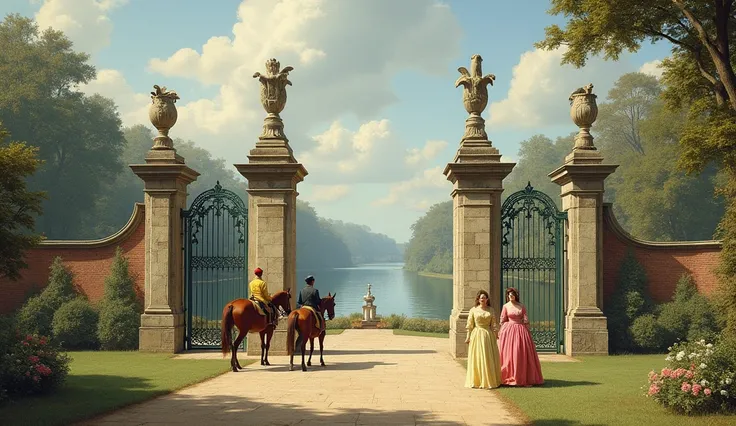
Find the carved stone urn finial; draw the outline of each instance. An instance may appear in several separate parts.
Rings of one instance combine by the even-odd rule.
[[[265,110],[268,114],[264,120],[263,131],[259,139],[277,139],[288,141],[283,130],[284,126],[279,114],[283,111],[287,100],[286,85],[292,85],[288,78],[289,72],[293,71],[293,67],[288,66],[280,71],[280,64],[277,60],[272,58],[266,61],[265,65],[266,69],[266,75],[256,72],[252,78],[258,78],[261,85],[261,90],[260,94],[261,102]]]
[[[593,137],[590,133],[590,128],[597,118],[598,110],[596,100],[597,96],[592,93],[594,85],[591,83],[583,87],[576,89],[569,97],[571,107],[570,114],[573,121],[580,129],[579,133],[575,137],[575,141],[574,150],[597,150],[593,143]]]
[[[496,77],[492,74],[482,75],[482,57],[476,54],[471,57],[471,69],[470,73],[464,66],[457,69],[463,75],[455,82],[455,87],[464,86],[463,100],[465,109],[471,115],[466,121],[465,131],[462,141],[469,140],[478,140],[487,141],[487,135],[485,129],[485,121],[480,115],[486,107],[488,102],[488,95],[487,84],[492,86]]]
[[[151,92],[152,103],[149,109],[149,118],[151,122],[158,131],[158,135],[154,139],[153,150],[169,150],[173,149],[173,141],[168,135],[170,129],[177,123],[178,113],[175,104],[176,100],[180,99],[178,95],[175,91],[169,91],[165,86],[161,87],[154,85],[155,92]]]

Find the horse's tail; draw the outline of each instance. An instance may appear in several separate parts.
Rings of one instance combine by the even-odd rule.
[[[298,325],[298,321],[299,313],[296,311],[292,311],[288,317],[287,328],[287,343],[286,341],[287,353],[288,355],[292,355],[294,352],[295,344],[294,340],[295,336],[294,337],[295,330]]]
[[[221,324],[221,348],[224,357],[231,351],[232,341],[232,330],[234,322],[232,313],[233,309],[233,304],[228,304],[224,309]]]

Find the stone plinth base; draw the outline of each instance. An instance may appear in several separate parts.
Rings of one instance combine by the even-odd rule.
[[[288,318],[286,317],[280,319],[277,327],[273,335],[270,343],[269,356],[283,356],[287,355],[286,347],[287,325]],[[260,358],[261,352],[261,345],[260,334],[257,332],[248,333],[247,339],[246,352],[247,356],[258,357]],[[295,332],[295,342],[297,335]]]
[[[449,333],[450,345],[450,352],[453,358],[467,358],[468,345],[464,342],[467,336],[466,328],[468,312],[462,312],[457,315],[453,313],[450,317],[450,329]]]
[[[365,320],[361,321],[361,328],[368,329],[373,329],[377,328],[378,322],[379,321],[370,320],[366,321]]]
[[[184,350],[185,329],[184,320],[184,315],[180,314],[143,314],[141,317],[141,326],[139,329],[139,351],[148,352],[178,353]]]
[[[608,341],[607,318],[604,316],[587,317],[583,316],[578,317],[573,314],[566,318],[565,339],[565,353],[569,356],[592,355],[608,355]]]

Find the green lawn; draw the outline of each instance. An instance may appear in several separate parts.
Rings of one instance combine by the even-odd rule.
[[[61,425],[85,419],[134,403],[149,399],[219,375],[229,370],[229,362],[225,360],[199,359],[172,359],[171,355],[134,352],[71,352],[72,361],[71,370],[64,388],[49,396],[23,399],[0,407],[0,424],[4,426],[17,425]],[[240,360],[243,366],[254,360]]]
[[[581,357],[582,363],[543,362],[542,366],[546,384],[542,387],[524,388],[501,387],[498,391],[502,397],[517,406],[534,425],[665,425],[670,426],[699,424],[713,426],[736,424],[736,416],[724,416],[690,417],[674,414],[664,409],[655,402],[643,396],[641,387],[647,384],[647,373],[652,370],[659,371],[665,364],[664,355],[630,355],[632,356]]]
[[[327,329],[326,331],[326,335],[338,335],[343,333],[344,331],[344,329]]]
[[[425,332],[413,331],[398,329],[393,329],[393,334],[396,335],[417,336],[424,337],[445,338],[449,338],[449,334],[445,333],[439,333]]]

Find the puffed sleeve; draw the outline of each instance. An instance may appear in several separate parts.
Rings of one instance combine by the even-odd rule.
[[[502,308],[501,314],[500,317],[500,323],[502,324],[506,322],[508,322],[508,316],[505,304]]]
[[[471,309],[468,315],[468,317],[466,325],[466,329],[469,334],[475,327],[474,311]]]

